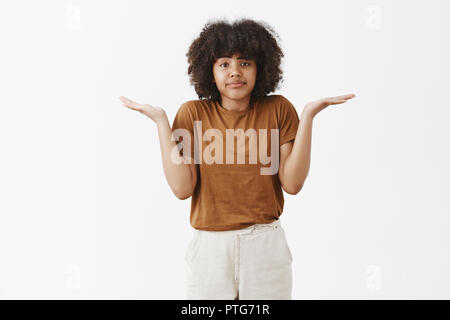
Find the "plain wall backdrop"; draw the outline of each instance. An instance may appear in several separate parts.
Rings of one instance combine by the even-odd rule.
[[[448,1],[364,0],[288,1],[7,1],[0,3],[0,98],[0,299],[185,299],[185,253],[193,231],[189,222],[190,200],[177,200],[164,177],[156,125],[149,118],[122,105],[118,97],[122,95],[136,101],[165,108],[171,124],[181,103],[198,98],[188,80],[186,51],[208,20],[249,18],[270,24],[282,38],[284,80],[277,92],[292,101],[299,115],[307,102],[328,96],[355,93],[356,97],[345,104],[330,106],[314,117],[310,173],[301,192],[294,196],[285,193],[285,205],[281,220],[293,257],[293,299],[343,299],[450,298],[449,137],[450,100],[448,92],[450,22]]]

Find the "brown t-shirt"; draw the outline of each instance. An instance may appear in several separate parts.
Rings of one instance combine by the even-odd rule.
[[[251,100],[248,108],[243,111],[231,111],[224,108],[219,102],[207,99],[199,100],[191,100],[183,103],[177,112],[171,129],[187,129],[190,135],[190,152],[192,163],[196,163],[198,178],[191,200],[190,222],[192,227],[199,230],[220,231],[246,228],[252,224],[270,223],[279,218],[283,211],[284,199],[281,184],[278,177],[279,159],[279,147],[283,144],[295,139],[299,123],[299,118],[294,106],[283,95],[270,95]],[[183,137],[174,134],[180,155],[184,154]],[[198,143],[193,143],[196,137]]]

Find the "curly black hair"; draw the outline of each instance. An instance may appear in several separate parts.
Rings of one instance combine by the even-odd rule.
[[[222,19],[218,20],[209,20],[203,28],[199,36],[192,42],[186,55],[188,58],[188,74],[190,77],[190,82],[194,87],[199,99],[203,98],[220,101],[220,93],[215,84],[212,69],[213,65],[218,58],[226,56],[232,57],[234,53],[240,53],[249,59],[257,61],[257,76],[255,86],[251,94],[252,98],[266,96],[267,94],[276,90],[280,81],[282,82],[283,76],[282,71],[280,67],[281,59],[284,55],[280,47],[277,42],[276,38],[281,39],[271,26],[264,22],[245,18],[242,18],[231,24]]]

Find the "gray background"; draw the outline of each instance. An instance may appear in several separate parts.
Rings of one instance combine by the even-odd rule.
[[[59,298],[184,299],[185,280],[184,255],[193,230],[189,223],[190,198],[181,202],[172,194],[164,176],[156,127],[152,120],[121,105],[119,95],[165,108],[171,122],[181,103],[198,97],[188,81],[186,54],[189,45],[209,19],[246,17],[268,22],[282,38],[284,80],[278,92],[292,101],[299,115],[307,102],[328,96],[355,93],[356,97],[345,104],[326,107],[314,120],[310,173],[299,195],[285,194],[285,205],[281,220],[293,255],[294,299],[381,299],[450,298],[449,217],[449,126],[449,1],[441,1],[157,1],[1,1],[0,10],[1,57],[0,62],[1,111],[0,118],[0,297],[4,299],[25,298]]]

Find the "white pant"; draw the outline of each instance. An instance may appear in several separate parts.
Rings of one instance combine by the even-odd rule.
[[[187,299],[219,300],[290,300],[292,288],[292,255],[279,219],[269,224],[257,224],[244,229],[221,231],[207,231],[195,229],[193,237],[188,247],[185,258],[187,266]]]

